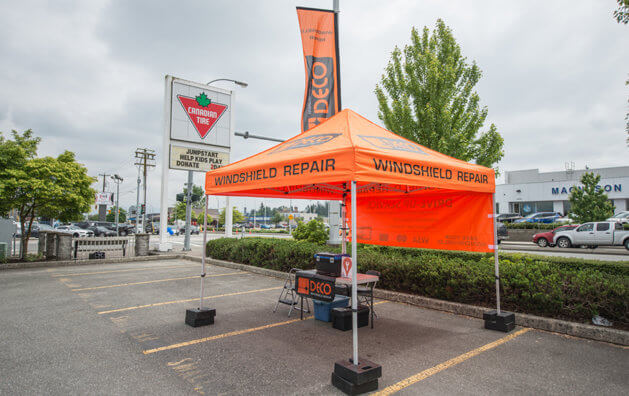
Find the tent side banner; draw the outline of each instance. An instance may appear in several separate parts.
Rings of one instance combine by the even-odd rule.
[[[422,194],[393,196],[384,198],[374,196],[358,197],[357,204],[358,213],[357,224],[357,238],[359,243],[405,247],[482,252],[491,252],[493,244],[493,218],[489,216],[492,212],[492,194],[483,193],[447,190],[432,190]]]

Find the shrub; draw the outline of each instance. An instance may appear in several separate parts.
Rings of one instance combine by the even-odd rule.
[[[296,240],[303,240],[314,243],[319,244],[325,244],[328,239],[328,233],[325,226],[321,220],[317,219],[314,219],[305,224],[300,221],[297,227],[293,233],[293,238]]]
[[[629,326],[629,265],[622,262],[599,262],[592,260],[569,259],[519,254],[501,254],[501,295],[504,309],[557,318],[589,322],[594,315],[600,315],[623,327]],[[365,245],[358,245],[358,269],[361,273],[371,269],[380,271],[382,275],[378,287],[391,290],[416,294],[446,300],[491,307],[495,304],[495,288],[493,254],[458,252]],[[208,242],[206,250],[210,257],[288,272],[291,267],[306,269],[314,268],[313,254],[322,250],[338,252],[338,248],[302,241],[256,238],[239,239],[217,239]]]

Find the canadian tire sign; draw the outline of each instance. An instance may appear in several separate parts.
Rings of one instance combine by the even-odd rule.
[[[168,165],[168,169],[189,170],[204,172],[223,166],[229,163],[232,129],[232,109],[233,93],[229,90],[167,76],[166,81],[166,101],[165,116],[166,124],[165,147],[170,158]]]
[[[205,92],[203,92],[194,98],[186,97],[182,95],[176,96],[183,107],[191,122],[197,131],[201,139],[204,139],[215,124],[225,112],[228,106],[224,104],[213,103],[207,96]]]

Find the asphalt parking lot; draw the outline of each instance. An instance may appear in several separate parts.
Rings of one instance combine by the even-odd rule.
[[[0,352],[1,394],[145,394],[341,394],[330,383],[333,361],[351,356],[351,332],[342,332],[311,318],[301,321],[297,312],[287,317],[288,308],[282,305],[276,314],[272,312],[283,282],[278,279],[215,266],[209,268],[205,284],[209,305],[217,309],[216,324],[193,329],[184,324],[185,309],[198,306],[199,264],[184,260],[159,261],[22,270],[0,271]],[[629,351],[625,347],[523,328],[508,334],[485,330],[481,320],[379,300],[375,329],[359,328],[359,354],[384,366],[379,391],[390,394],[625,394],[629,388]]]

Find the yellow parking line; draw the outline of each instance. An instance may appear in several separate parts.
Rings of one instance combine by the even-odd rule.
[[[109,285],[93,287],[82,288],[74,289],[70,289],[73,291],[80,291],[101,289],[128,286],[146,284],[178,280],[191,279],[195,278],[199,278],[199,274],[194,276],[182,277],[147,281],[139,282],[125,283],[113,285]],[[232,273],[217,274],[211,275],[206,275],[206,278],[223,276],[241,274],[247,274],[247,272],[234,272]]]
[[[197,344],[214,340],[238,335],[262,330],[279,326],[286,325],[297,322],[302,321],[299,319],[287,320],[289,321],[275,323],[257,327],[241,330],[234,331],[213,336],[203,338],[180,343],[170,345],[148,350],[143,351],[144,354],[150,354],[166,350],[169,350],[183,347]],[[311,319],[314,317],[310,316],[303,319],[305,320]]]
[[[170,301],[151,304],[142,305],[117,309],[110,310],[97,312],[99,314],[107,314],[126,311],[144,308],[154,307],[172,304],[188,302],[197,301],[199,300],[199,296],[195,298],[187,299]],[[279,286],[280,287],[276,287],[261,289],[239,292],[230,293],[226,294],[210,296],[204,297],[208,299],[224,297],[239,295],[248,294],[258,292],[273,290],[281,289],[283,287]]]
[[[373,394],[378,396],[391,395],[411,385],[421,381],[448,368],[452,367],[481,353],[487,351],[507,342],[532,329],[529,328],[524,328],[512,334],[458,356],[445,362],[414,375],[396,383],[380,391]]]
[[[192,268],[197,267],[194,265],[180,265],[176,266],[151,267],[127,269],[115,270],[101,271],[78,273],[71,273],[57,274],[51,276],[53,277],[79,276],[97,274],[102,274],[123,272],[127,272],[140,271],[161,269],[182,268]]]
[[[283,322],[280,322],[262,326],[241,330],[234,331],[217,335],[194,340],[170,345],[148,350],[143,351],[144,354],[150,354],[167,350],[175,349],[187,346],[215,340],[262,330],[270,328],[289,324],[301,321],[301,319],[294,319]],[[373,303],[377,305],[385,303],[389,301],[382,301]],[[314,318],[314,316],[304,317],[303,321]]]

